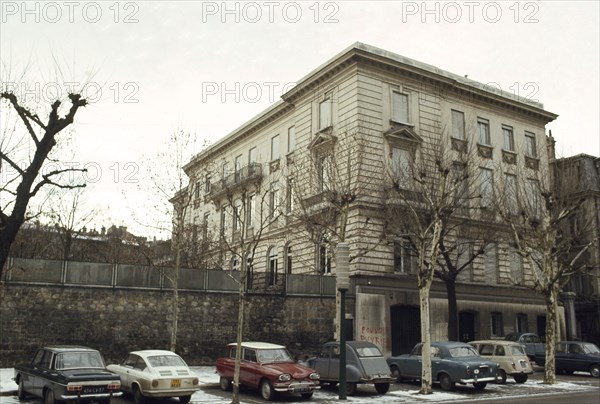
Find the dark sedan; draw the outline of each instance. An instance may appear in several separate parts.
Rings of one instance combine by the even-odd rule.
[[[556,344],[555,357],[555,365],[557,373],[564,373],[571,374],[575,371],[580,371],[589,372],[593,377],[600,378],[600,350],[595,344],[586,342],[574,341],[563,341]],[[536,363],[542,367],[545,363],[545,355],[536,355]]]
[[[459,342],[431,342],[431,349],[432,374],[434,382],[438,380],[443,390],[453,390],[456,383],[463,384],[472,384],[476,390],[482,390],[486,387],[487,383],[496,381],[498,369],[497,363],[482,358],[472,346]],[[422,344],[417,344],[409,355],[391,356],[387,361],[394,377],[399,381],[403,379],[420,379],[422,370]]]
[[[44,399],[45,404],[54,404],[55,400],[85,402],[91,401],[108,404],[111,398],[122,394],[120,390],[121,385],[119,376],[106,370],[103,358],[99,351],[87,347],[71,346],[51,346],[38,349],[30,363],[15,366],[15,375],[14,379],[18,386],[18,399],[23,399],[30,394]]]

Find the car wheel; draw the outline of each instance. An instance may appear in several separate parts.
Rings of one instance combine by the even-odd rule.
[[[402,376],[399,369],[395,366],[391,368],[392,377],[398,382],[402,382]]]
[[[453,391],[455,387],[455,384],[447,374],[443,373],[439,377],[440,384],[442,389],[446,391]]]
[[[145,399],[139,387],[140,386],[134,385],[132,389],[133,400],[135,404],[143,404],[145,401]]]
[[[232,384],[230,380],[225,377],[221,376],[219,382],[221,390],[226,391],[227,391],[231,390]]]
[[[505,371],[503,369],[499,369],[498,372],[498,376],[500,380],[498,380],[498,383],[503,384],[505,384],[507,379],[507,375]]]
[[[19,377],[18,382],[18,391],[17,395],[19,400],[23,400],[26,398],[27,394],[24,388],[24,383],[22,377]]]
[[[376,391],[380,394],[384,394],[388,392],[390,387],[390,384],[388,383],[376,383],[375,386]]]
[[[302,400],[303,399],[308,399],[312,398],[313,394],[313,392],[308,392],[310,393],[301,393]]]
[[[53,391],[50,389],[46,389],[44,393],[44,404],[53,404],[55,403],[55,399]]]
[[[261,382],[260,387],[260,392],[263,399],[268,401],[272,400],[274,396],[274,392],[272,387],[268,380],[267,381],[266,379]]]
[[[487,382],[475,382],[477,383],[473,383],[475,390],[479,391],[484,390],[487,385]]]
[[[600,376],[600,365],[596,364],[590,367],[590,373],[592,377],[599,378]]]
[[[347,395],[351,396],[355,394],[356,394],[357,388],[357,383],[349,382],[347,382],[346,385],[346,391]]]
[[[520,384],[525,383],[528,379],[528,375],[526,374],[516,374],[518,375],[514,375],[513,377],[516,382]]]
[[[180,395],[179,400],[181,404],[185,404],[189,403],[191,399],[191,395],[186,395],[188,396],[181,396]]]

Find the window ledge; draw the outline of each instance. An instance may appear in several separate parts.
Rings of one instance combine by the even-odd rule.
[[[415,126],[416,125],[406,122],[399,121],[392,119],[390,119],[390,125],[394,126],[395,125],[405,126],[407,127],[414,128]]]
[[[538,170],[539,168],[539,158],[535,157],[527,156],[525,156],[525,165],[529,168],[534,170]]]
[[[278,170],[279,170],[280,164],[280,159],[275,159],[277,160],[274,160],[269,163],[270,171],[272,173]]]
[[[478,151],[479,156],[485,158],[492,159],[493,152],[493,148],[491,145],[487,145],[478,143],[477,145]]]
[[[452,149],[461,152],[465,152],[467,149],[468,144],[467,140],[451,137],[451,143]]]
[[[502,152],[503,161],[508,164],[516,164],[517,156],[517,154],[515,152],[503,149]]]

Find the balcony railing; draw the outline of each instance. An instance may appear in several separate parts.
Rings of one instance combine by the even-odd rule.
[[[262,165],[258,163],[252,163],[246,166],[233,173],[228,175],[222,179],[212,183],[210,191],[207,195],[208,198],[215,199],[219,198],[228,191],[233,192],[239,187],[245,184],[252,182],[260,183],[263,176],[262,169]]]

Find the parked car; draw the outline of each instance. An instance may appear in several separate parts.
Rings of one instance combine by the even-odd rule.
[[[157,398],[178,397],[180,402],[184,404],[189,402],[193,393],[199,390],[199,378],[189,368],[184,360],[178,355],[170,351],[162,350],[140,350],[129,353],[120,364],[111,364],[107,368],[120,376],[122,390],[132,395],[135,403],[140,404],[144,402],[146,397]]]
[[[537,334],[531,333],[514,332],[506,335],[505,340],[519,343],[523,345],[526,351],[527,356],[531,361],[535,360],[536,355],[544,355],[545,351],[545,343]]]
[[[392,378],[389,367],[383,355],[377,346],[372,343],[363,341],[348,341],[346,344],[346,370],[347,394],[352,395],[356,392],[358,384],[374,384],[376,391],[380,394],[385,394],[389,389],[390,385],[395,379]],[[333,386],[339,382],[339,368],[340,346],[339,342],[329,342],[323,345],[318,356],[310,358],[306,361],[307,366],[314,369],[319,373],[321,385],[327,384]]]
[[[311,398],[315,389],[319,386],[319,374],[312,369],[295,362],[289,353],[285,346],[263,342],[242,342],[241,347],[241,357],[239,383],[249,388],[258,388],[263,399],[272,400],[277,392],[298,393],[305,399]],[[226,391],[231,389],[234,374],[237,343],[232,343],[227,346],[226,356],[219,358],[216,364],[216,370],[220,377],[220,386],[222,390]]]
[[[556,373],[564,373],[571,374],[575,371],[580,371],[589,372],[593,377],[600,378],[600,349],[593,343],[574,341],[561,341],[556,344],[555,357],[555,361]],[[545,366],[545,355],[536,355],[536,365]]]
[[[489,382],[497,381],[498,364],[483,358],[471,345],[460,342],[431,342],[432,380],[440,383],[442,389],[449,391],[454,389],[456,383],[463,384],[472,384],[476,390],[483,390]],[[398,381],[405,379],[420,379],[422,374],[422,344],[418,343],[413,349],[411,353],[388,358],[387,361],[393,376]]]
[[[56,400],[82,402],[93,401],[108,404],[112,397],[123,395],[120,391],[121,386],[119,376],[107,370],[101,353],[94,349],[78,346],[49,346],[38,349],[30,363],[17,365],[14,369],[14,379],[18,386],[18,397],[21,401],[29,394],[43,399],[45,404],[54,404]]]
[[[533,369],[526,354],[524,347],[519,343],[503,340],[482,340],[469,342],[479,353],[482,357],[492,361],[498,363],[499,367],[498,374],[499,382],[503,384],[506,383],[507,375],[512,376],[517,383],[524,383],[528,380],[528,375],[533,373]]]

